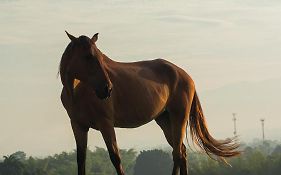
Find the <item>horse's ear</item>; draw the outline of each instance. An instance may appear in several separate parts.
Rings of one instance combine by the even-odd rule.
[[[66,31],[65,31],[70,40],[72,41],[76,39],[76,37],[70,34]]]
[[[98,39],[98,34],[100,33],[96,33],[91,39],[91,40],[94,44]]]

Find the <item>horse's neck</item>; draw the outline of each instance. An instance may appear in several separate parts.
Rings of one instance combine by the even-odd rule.
[[[116,61],[114,61],[104,54],[101,50],[96,47],[96,51],[98,52],[100,56],[102,56],[103,59],[106,64],[110,64],[114,62]]]
[[[118,79],[118,73],[120,69],[122,69],[121,67],[122,63],[118,62],[113,60],[107,56],[105,54],[101,53],[103,57],[104,61],[106,65],[105,68],[110,77],[110,79]]]
[[[106,64],[110,64],[115,62],[115,61],[111,59],[107,56],[105,54],[101,53]]]
[[[113,66],[118,64],[119,63],[115,61],[110,58],[101,52],[101,54],[103,58],[104,62],[107,66],[108,68],[112,68]]]

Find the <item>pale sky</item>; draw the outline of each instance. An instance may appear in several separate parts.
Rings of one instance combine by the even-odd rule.
[[[0,122],[0,156],[10,154],[19,150],[25,151],[29,155],[41,156],[75,149],[75,144],[68,117],[59,99],[62,86],[60,80],[56,75],[61,56],[69,41],[64,32],[66,29],[75,36],[84,35],[91,36],[96,33],[100,33],[97,45],[102,51],[112,59],[125,62],[150,59],[162,57],[178,65],[188,72],[194,79],[205,113],[207,122],[213,136],[220,139],[232,136],[232,113],[236,111],[238,119],[238,132],[242,141],[249,141],[253,138],[260,138],[260,118],[266,118],[266,138],[280,140],[281,124],[280,116],[281,94],[281,1],[277,0],[266,1],[262,0],[183,0],[179,1],[159,0],[152,1],[148,0],[107,0],[103,1],[91,0],[76,1],[64,0],[37,1],[33,0],[0,0],[0,88],[0,105],[1,109]],[[166,141],[158,126],[154,122],[137,129],[117,129],[117,137],[120,148],[151,148],[165,145]],[[98,132],[92,130],[89,134],[89,147],[104,146],[103,140]]]

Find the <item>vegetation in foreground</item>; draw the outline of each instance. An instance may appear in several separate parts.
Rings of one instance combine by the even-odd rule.
[[[238,175],[268,175],[279,174],[281,171],[281,144],[273,141],[268,141],[264,142],[254,142],[249,145],[243,145],[243,154],[238,157],[227,160],[232,166],[232,168],[222,163],[213,160],[201,153],[189,152],[188,156],[189,162],[189,173],[192,175]],[[0,175],[76,175],[76,155],[75,151],[69,152],[64,152],[43,158],[27,157],[25,153],[21,151],[18,151],[8,156],[4,156],[0,163]],[[135,150],[130,149],[128,150],[121,150],[122,160],[123,166],[127,175],[153,175],[157,174],[162,175],[170,175],[172,170],[172,160],[170,152],[154,149],[155,150],[141,151],[138,155]],[[115,174],[115,171],[110,161],[107,151],[102,148],[96,148],[94,151],[88,150],[87,157],[87,163],[86,167],[87,175],[104,175]]]

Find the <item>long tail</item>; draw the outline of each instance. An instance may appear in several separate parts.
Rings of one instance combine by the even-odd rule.
[[[220,159],[224,160],[223,157],[230,157],[235,156],[240,154],[240,151],[237,150],[239,146],[239,144],[235,143],[235,138],[232,138],[220,141],[213,138],[208,131],[205,119],[199,99],[196,92],[195,92],[190,113],[189,122],[190,132],[193,142],[195,143],[211,157],[214,155],[218,156]]]

